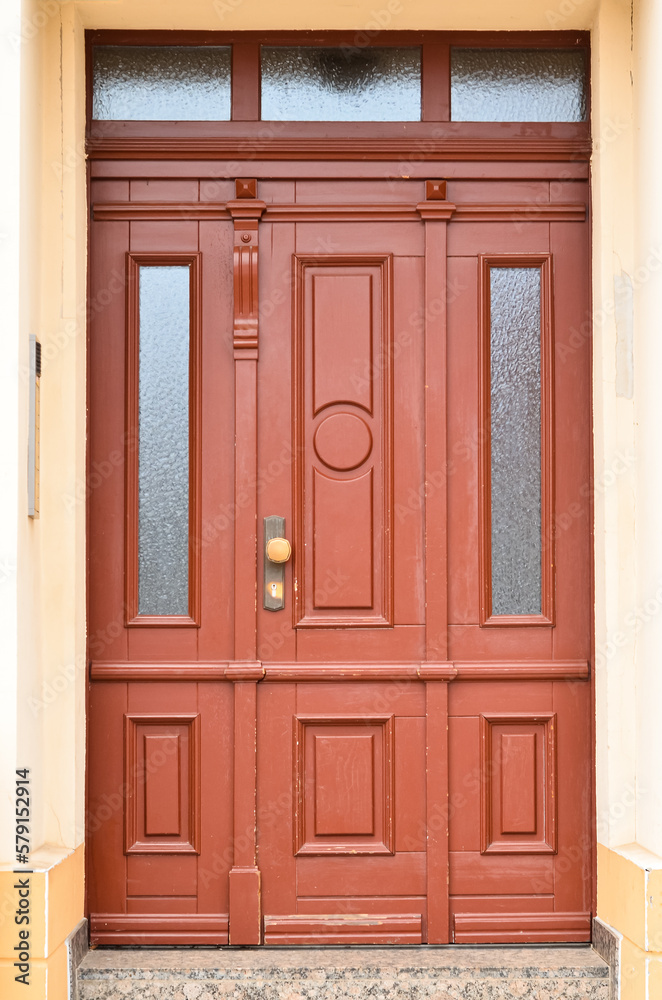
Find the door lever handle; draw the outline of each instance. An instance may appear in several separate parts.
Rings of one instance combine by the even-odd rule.
[[[290,543],[285,537],[285,519],[278,516],[269,516],[264,518],[264,549],[263,572],[263,606],[266,610],[275,611],[285,609],[285,565],[290,558],[292,550]]]

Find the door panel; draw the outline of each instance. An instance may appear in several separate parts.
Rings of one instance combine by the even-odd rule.
[[[324,260],[297,256],[293,399],[297,402],[296,479],[297,568],[296,619],[298,627],[338,627],[392,625],[393,570],[392,565],[392,380],[390,360],[393,337],[391,256],[333,255]]]
[[[590,350],[574,333],[588,316],[588,225],[580,219],[585,183],[565,184],[560,201],[578,203],[563,223],[548,209],[550,165],[534,163],[526,180],[470,179],[475,165],[453,166],[448,201],[427,197],[423,180],[348,180],[331,165],[298,164],[293,179],[242,181],[240,198],[215,164],[170,181],[156,161],[148,178],[139,163],[94,165],[91,204],[103,203],[91,235],[89,558],[90,579],[89,906],[93,942],[100,943],[307,944],[589,940],[591,903],[590,762]],[[200,612],[197,624],[127,621],[125,582],[137,557],[128,542],[137,513],[124,477],[137,449],[127,379],[127,254],[151,255],[161,263],[194,253],[200,268],[200,360],[200,393],[190,412],[193,480],[201,521],[192,531],[191,566],[199,565]],[[541,394],[553,393],[545,441],[553,441],[553,486],[540,557],[555,566],[554,623],[528,619],[485,624],[485,568],[490,557],[489,325],[485,305],[485,266],[535,266],[547,259],[555,363],[542,374]],[[294,553],[284,567],[283,610],[265,610],[263,518],[281,516]]]
[[[425,839],[425,697],[422,683],[372,683],[358,680],[367,663],[414,659],[423,652],[422,606],[423,580],[421,504],[412,505],[398,523],[393,488],[406,503],[417,494],[422,478],[422,453],[411,425],[394,406],[396,370],[398,403],[407,412],[421,414],[422,343],[414,344],[405,324],[422,308],[422,261],[400,255],[421,244],[417,226],[399,224],[396,258],[388,247],[393,227],[364,227],[357,245],[357,224],[297,224],[291,253],[291,225],[272,225],[261,264],[265,272],[293,275],[292,312],[271,331],[276,349],[290,363],[291,381],[284,376],[274,393],[267,359],[258,362],[258,394],[274,402],[258,465],[269,468],[268,441],[292,438],[294,507],[276,510],[267,490],[258,507],[258,520],[270,513],[284,514],[295,545],[291,575],[285,574],[286,610],[277,614],[258,608],[258,646],[265,661],[319,662],[342,677],[347,664],[353,664],[355,681],[303,681],[288,687],[290,697],[272,693],[268,679],[258,686],[258,706],[267,698],[270,719],[258,719],[258,855],[262,878],[266,941],[297,943],[302,940],[421,941],[423,909],[418,902],[411,911],[392,900],[411,899],[426,892]],[[358,898],[370,902],[370,912],[380,914],[380,931],[355,924],[348,939],[347,922]],[[259,822],[273,798],[293,805],[268,833]],[[405,525],[397,552],[407,568],[401,575],[392,543],[396,523]],[[406,365],[394,366],[396,334],[400,334],[399,354],[408,354]],[[276,780],[272,757],[290,753]],[[393,607],[401,608],[402,627],[393,627]],[[296,859],[282,876],[281,861],[289,853]],[[273,621],[284,617],[282,645]],[[413,790],[406,787],[409,772],[420,776]],[[410,913],[413,924],[406,928],[396,916]],[[293,399],[294,428],[285,401]],[[315,915],[317,922],[302,921],[303,914]],[[275,724],[276,703],[284,717]],[[332,923],[342,917],[343,934]],[[413,809],[405,821],[406,803]]]

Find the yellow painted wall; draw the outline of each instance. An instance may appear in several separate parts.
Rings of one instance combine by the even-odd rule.
[[[623,935],[621,950],[621,1000],[651,1000],[662,995],[662,858],[634,843],[611,850],[600,844],[598,850],[598,912],[603,920]]]
[[[501,0],[497,3],[488,3],[483,0],[468,0],[461,4],[441,4],[432,0],[370,0],[320,0],[314,4],[306,0],[286,0],[276,3],[271,0],[198,0],[185,4],[177,0],[79,0],[75,4],[86,27],[147,29],[250,30],[320,29],[353,30],[459,29],[470,30],[557,30],[592,27],[599,0]]]
[[[84,850],[81,846],[74,852],[54,848],[38,851],[31,857],[31,874],[0,871],[0,994],[4,1000],[67,1000],[67,957],[65,940],[82,918],[84,899]],[[19,931],[29,929],[30,962],[27,984],[15,980],[25,972],[13,964],[22,957],[15,950],[24,943],[19,936]],[[29,893],[29,924],[16,922],[15,913],[20,912],[20,891]]]

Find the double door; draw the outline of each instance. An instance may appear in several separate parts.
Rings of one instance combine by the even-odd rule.
[[[215,180],[129,176],[101,164],[92,180],[89,517],[90,633],[88,900],[92,940],[101,943],[257,944],[578,941],[590,939],[591,852],[589,343],[573,335],[588,316],[586,183],[384,180],[327,178]]]

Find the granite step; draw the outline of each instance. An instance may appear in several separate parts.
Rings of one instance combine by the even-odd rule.
[[[590,946],[495,946],[406,947],[244,948],[151,948],[137,949],[99,948],[89,953],[78,968],[78,1000],[274,1000],[448,1000],[585,1000],[609,1000],[609,968]]]

